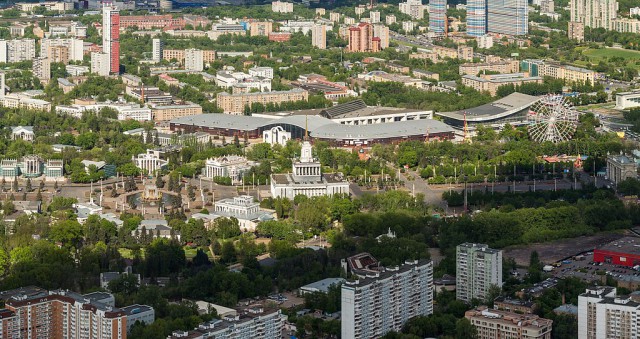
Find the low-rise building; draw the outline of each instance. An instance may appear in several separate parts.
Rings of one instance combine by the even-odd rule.
[[[171,228],[168,224],[166,220],[142,220],[140,224],[131,234],[135,239],[141,240],[146,237],[152,239],[160,238],[171,239],[175,239],[179,241],[181,236],[180,232]]]
[[[281,197],[291,199],[298,195],[304,195],[308,197],[341,194],[349,194],[349,187],[348,183],[338,176],[334,174],[322,174],[320,163],[313,157],[311,144],[305,140],[302,145],[301,155],[298,161],[293,163],[291,174],[271,174],[271,194],[273,198]]]
[[[167,339],[186,339],[209,338],[224,339],[247,338],[255,337],[258,332],[262,338],[280,338],[284,333],[284,328],[287,317],[279,309],[275,310],[266,310],[262,307],[257,306],[248,309],[235,317],[226,317],[221,320],[216,319],[205,323],[200,324],[197,328],[191,331],[174,331]]]
[[[459,66],[459,75],[477,75],[485,71],[503,73],[517,73],[519,70],[519,64],[517,60],[503,60],[499,61],[490,62],[482,63],[464,63]]]
[[[118,103],[111,103],[108,102],[104,103],[98,103],[87,105],[81,105],[77,104],[69,105],[60,105],[55,108],[56,113],[61,114],[66,114],[80,119],[85,112],[99,112],[105,108],[112,109],[117,111],[118,120],[127,120],[148,121],[152,120],[152,112],[150,108],[136,104]]]
[[[637,163],[625,155],[621,154],[619,155],[608,155],[606,161],[606,165],[607,179],[611,181],[616,185],[622,181],[628,178],[636,179],[638,176],[637,172],[638,168]]]
[[[205,166],[203,169],[203,175],[208,178],[224,177],[231,178],[233,184],[241,182],[244,176],[252,167],[258,165],[255,163],[250,161],[245,157],[241,156],[230,155],[221,157],[206,159]]]
[[[542,318],[536,315],[528,314],[520,314],[511,312],[496,310],[490,310],[486,306],[482,306],[465,312],[465,316],[476,329],[478,339],[512,338],[515,339],[551,339],[551,334],[553,321],[548,319]]]
[[[327,278],[303,286],[299,288],[298,295],[304,295],[310,293],[321,293],[326,294],[329,292],[329,288],[333,287],[337,287],[346,281],[344,278]]]
[[[228,199],[223,199],[215,202],[215,210],[213,214],[213,218],[221,217],[232,218],[236,218],[239,223],[241,231],[246,232],[255,232],[257,224],[260,222],[275,219],[273,211],[267,211],[261,210],[259,202],[255,202],[252,196],[245,195]]]
[[[562,79],[570,83],[579,82],[592,84],[595,84],[598,76],[597,72],[583,68],[565,65],[555,62],[549,62],[541,60],[529,59],[520,61],[520,70],[523,72],[528,72],[530,76],[535,77],[537,76],[542,77],[546,76],[557,79]]]
[[[137,167],[141,169],[143,173],[152,174],[163,169],[169,162],[160,158],[160,152],[157,150],[147,150],[148,152],[139,154],[136,156],[132,156],[132,160]]]
[[[12,140],[16,140],[20,139],[26,141],[33,141],[35,138],[35,134],[33,130],[33,126],[13,126],[15,127],[11,127],[11,138]]]
[[[149,106],[151,109],[154,121],[159,122],[164,121],[168,121],[177,118],[194,115],[202,114],[202,106],[191,102],[186,102],[176,103],[164,105],[160,104],[150,103]]]
[[[536,306],[534,302],[523,300],[517,299],[513,299],[508,297],[504,297],[500,296],[494,300],[494,309],[499,310],[510,312],[514,312],[524,314],[530,314],[534,313]]]
[[[528,83],[542,83],[544,78],[537,76],[530,76],[526,73],[512,73],[510,74],[496,74],[476,76],[474,75],[464,75],[462,78],[462,84],[478,91],[485,91],[494,96],[496,95],[497,91],[500,86],[511,85],[517,86]]]
[[[307,101],[308,99],[308,92],[298,88],[286,91],[276,91],[260,93],[248,93],[230,94],[226,92],[218,93],[216,102],[218,107],[222,109],[224,113],[237,114],[242,114],[246,107],[250,107],[254,104],[261,104],[266,106],[268,104],[280,104],[284,102]]]
[[[127,318],[127,332],[130,332],[131,328],[137,323],[148,325],[152,324],[155,319],[155,311],[153,307],[145,305],[134,304],[129,306],[123,307],[121,309],[125,314]]]
[[[616,104],[615,109],[622,110],[631,108],[640,107],[640,91],[632,91],[630,92],[624,92],[616,94]]]

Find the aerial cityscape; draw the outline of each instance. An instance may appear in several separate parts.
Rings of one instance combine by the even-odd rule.
[[[0,1],[0,339],[174,339],[289,338],[602,339],[640,338],[640,2],[633,0],[361,0],[303,1],[204,0]]]

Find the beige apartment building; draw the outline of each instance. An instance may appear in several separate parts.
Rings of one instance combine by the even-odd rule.
[[[466,86],[471,87],[478,91],[484,91],[488,92],[494,97],[499,87],[505,85],[513,85],[518,86],[527,83],[543,83],[543,77],[531,77],[526,73],[511,73],[509,74],[481,75],[482,76],[468,75],[464,75],[462,78],[462,84]]]
[[[273,30],[273,23],[269,21],[265,21],[263,22],[252,22],[250,25],[250,35],[253,36],[268,36]]]
[[[230,94],[226,92],[217,93],[217,106],[222,109],[224,113],[235,114],[243,114],[245,106],[251,106],[252,104],[259,103],[265,105],[270,104],[280,104],[284,102],[304,101],[308,101],[308,91],[297,88],[286,91],[257,92],[251,93],[246,93]]]
[[[174,59],[181,63],[185,63],[186,50],[181,50],[163,49],[162,52],[162,58],[165,60],[170,61]],[[202,59],[205,64],[208,64],[216,60],[216,51],[212,50],[201,50],[202,54]]]
[[[521,339],[551,339],[552,326],[553,321],[548,319],[542,318],[536,315],[528,314],[520,314],[511,312],[489,309],[485,306],[482,306],[465,312],[465,316],[477,330],[477,339],[493,339],[498,338]]]
[[[187,116],[202,114],[202,108],[200,105],[190,102],[185,102],[183,103],[176,103],[168,105],[152,104],[154,103],[149,104],[151,109],[154,121],[168,121],[177,118]]]
[[[519,70],[519,64],[517,60],[501,60],[503,61],[480,63],[464,63],[459,66],[459,75],[476,75],[484,71],[504,73],[517,73]]]

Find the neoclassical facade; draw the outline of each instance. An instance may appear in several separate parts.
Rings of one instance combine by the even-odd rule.
[[[288,174],[271,174],[271,193],[273,198],[284,197],[291,199],[298,195],[304,195],[308,197],[341,194],[349,194],[349,184],[336,174],[322,174],[321,168],[321,164],[313,158],[311,142],[307,141],[303,141],[301,155],[299,161],[293,163],[292,173]]]
[[[208,178],[223,177],[227,177],[231,178],[233,183],[241,182],[243,177],[255,164],[247,160],[247,158],[240,156],[231,155],[217,158],[211,158],[206,161],[203,171],[203,175]]]
[[[156,150],[147,150],[147,152],[131,157],[134,164],[144,172],[148,174],[152,174],[160,170],[168,164],[168,161],[160,158],[160,152]]]

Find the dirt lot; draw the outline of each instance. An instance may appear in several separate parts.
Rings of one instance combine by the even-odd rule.
[[[523,245],[508,247],[503,250],[503,257],[513,257],[516,261],[517,265],[528,266],[530,255],[533,250],[537,251],[542,262],[546,264],[550,264],[571,256],[588,251],[592,251],[597,246],[622,238],[625,234],[615,233],[605,233],[592,236],[585,236],[576,238],[559,240],[554,242]]]

